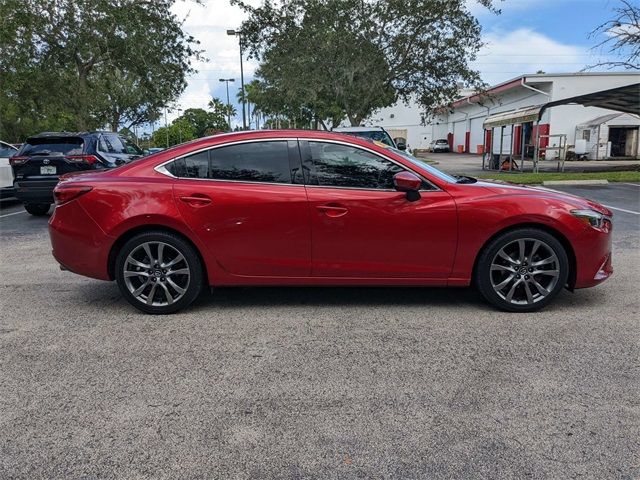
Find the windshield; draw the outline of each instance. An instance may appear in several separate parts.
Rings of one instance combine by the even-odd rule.
[[[17,151],[18,150],[9,145],[4,144],[0,143],[0,158],[7,158],[13,156]]]
[[[410,154],[406,151],[402,151],[392,147],[389,147],[389,150],[411,162],[413,164],[427,171],[431,174],[437,177],[442,180],[446,181],[450,183],[457,183],[457,179],[452,176],[441,171],[429,164],[425,161],[414,156]]]
[[[348,132],[350,131],[339,132],[360,137],[369,139],[375,141],[381,142],[390,147],[396,147],[393,141],[386,131],[376,130],[366,131]]]

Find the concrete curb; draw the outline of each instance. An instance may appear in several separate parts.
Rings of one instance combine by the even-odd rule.
[[[585,179],[581,180],[555,180],[543,181],[543,185],[546,186],[571,185],[605,185],[609,183],[609,181],[605,179]]]

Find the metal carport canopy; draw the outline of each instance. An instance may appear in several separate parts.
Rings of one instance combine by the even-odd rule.
[[[483,123],[483,128],[486,129],[508,125],[522,124],[523,123],[532,122],[538,120],[539,113],[542,107],[541,105],[536,105],[538,106],[527,107],[509,111],[494,114],[487,117]]]
[[[633,84],[602,91],[581,95],[547,103],[540,108],[537,120],[539,121],[546,109],[556,106],[570,104],[577,104],[585,106],[593,106],[638,115],[640,114],[640,83]]]

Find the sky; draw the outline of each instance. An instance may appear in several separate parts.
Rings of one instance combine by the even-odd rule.
[[[619,0],[504,0],[495,2],[501,12],[498,16],[472,0],[468,0],[469,9],[478,18],[483,30],[482,39],[485,45],[472,65],[481,72],[483,80],[491,85],[525,74],[542,70],[547,73],[576,72],[605,58],[607,52],[592,49],[598,42],[598,38],[589,38],[589,33],[599,25],[613,16],[613,9],[620,4]],[[235,78],[235,84],[229,84],[231,101],[241,111],[234,97],[240,87],[240,62],[237,38],[226,34],[226,30],[241,26],[244,15],[240,8],[229,4],[229,0],[202,0],[202,6],[188,0],[175,3],[173,12],[184,21],[183,28],[200,42],[206,61],[194,63],[197,72],[188,79],[188,86],[176,103],[176,110],[168,114],[169,121],[180,114],[177,108],[205,108],[212,96],[217,97],[226,103],[226,88],[219,78]],[[245,82],[250,81],[257,66],[256,62],[244,59]],[[241,118],[239,114],[232,124],[241,124]],[[261,0],[253,0],[248,3],[258,5]]]

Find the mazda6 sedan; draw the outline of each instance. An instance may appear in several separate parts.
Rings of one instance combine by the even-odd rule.
[[[204,138],[172,148],[113,169],[65,176],[55,188],[56,209],[48,224],[54,256],[63,269],[93,278],[116,281],[124,297],[136,308],[156,315],[174,312],[189,306],[206,286],[415,286],[464,287],[474,284],[488,302],[505,311],[528,312],[547,306],[560,290],[591,287],[611,276],[611,211],[595,202],[553,191],[447,175],[405,152],[353,136],[327,132],[290,130],[239,132]]]

